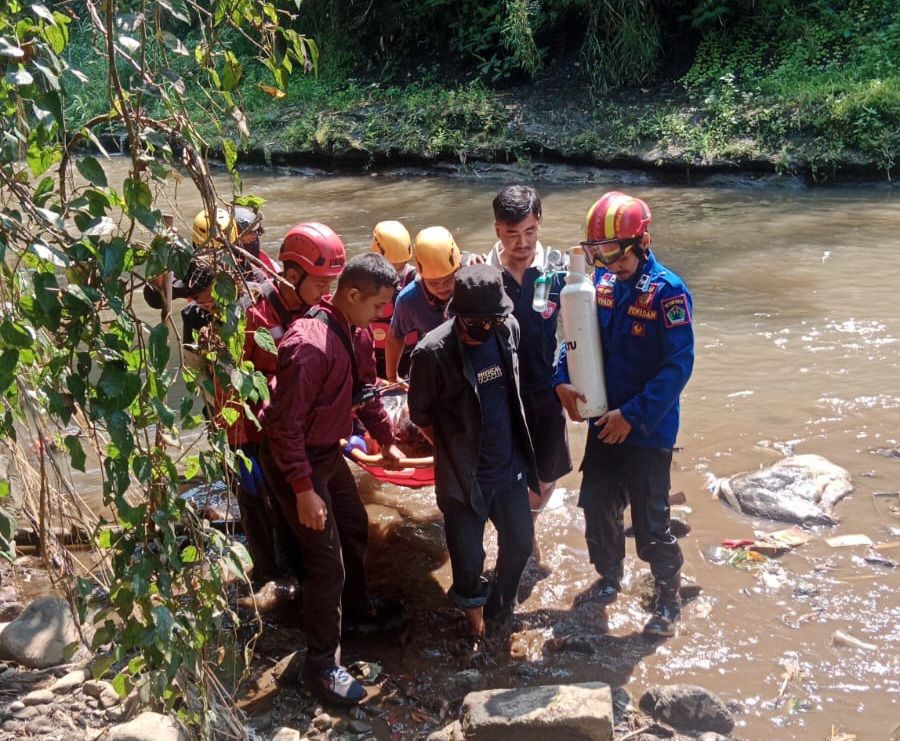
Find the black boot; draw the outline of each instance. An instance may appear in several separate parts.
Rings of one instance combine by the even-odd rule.
[[[644,627],[643,631],[645,635],[656,637],[671,637],[675,635],[675,623],[681,612],[681,601],[679,593],[680,583],[680,574],[665,580],[656,580],[653,614]]]
[[[584,592],[576,598],[576,604],[588,603],[605,606],[610,604],[617,599],[620,589],[624,570],[622,561],[603,569],[601,577],[596,581]]]

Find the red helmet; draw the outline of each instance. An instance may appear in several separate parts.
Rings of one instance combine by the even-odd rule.
[[[652,219],[650,209],[643,200],[631,197],[615,190],[605,194],[590,207],[585,219],[584,229],[585,241],[600,241],[616,239],[629,239],[642,236],[646,231]]]
[[[334,278],[340,274],[346,262],[345,248],[339,236],[327,225],[317,222],[305,222],[294,226],[288,232],[283,240],[279,255],[281,262],[294,262],[310,276]]]

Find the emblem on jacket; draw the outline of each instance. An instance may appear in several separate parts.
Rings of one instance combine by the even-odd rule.
[[[691,318],[685,294],[680,295],[664,300],[661,305],[665,320],[666,326],[670,328],[690,324]]]
[[[545,308],[541,314],[541,317],[546,320],[551,319],[557,307],[557,303],[553,301],[548,300]]]

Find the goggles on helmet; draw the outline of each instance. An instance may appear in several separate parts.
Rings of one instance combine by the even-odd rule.
[[[482,327],[486,329],[490,328],[492,329],[504,324],[506,317],[501,315],[496,315],[492,316],[462,316],[458,317],[463,325],[465,329]]]
[[[611,265],[631,250],[641,244],[642,236],[625,239],[589,240],[580,242],[580,245],[589,261],[596,267]]]

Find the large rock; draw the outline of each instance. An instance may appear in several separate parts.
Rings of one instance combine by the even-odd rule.
[[[607,684],[597,682],[568,685],[550,685],[511,689],[497,689],[471,693],[464,698],[462,710],[462,729],[466,738],[473,741],[508,741],[513,738],[517,741],[542,741],[555,735],[575,741],[611,741],[613,737],[613,717],[611,691]]]
[[[56,597],[48,596],[36,600],[32,603],[0,633],[0,657],[13,660],[22,665],[31,668],[46,668],[63,663],[65,659],[64,650],[67,645],[79,640],[79,635],[68,603]]]
[[[730,733],[734,726],[734,717],[723,701],[702,687],[686,684],[675,684],[648,689],[639,699],[639,709],[656,720],[665,723],[680,731],[696,734],[711,732],[726,734]]]
[[[838,522],[832,511],[834,505],[854,489],[849,472],[818,455],[807,454],[789,457],[765,469],[713,481],[712,488],[715,494],[731,506],[749,515],[806,526],[833,525]]]
[[[152,712],[144,712],[128,723],[118,725],[113,727],[109,734],[109,741],[187,741],[187,737],[174,720],[166,716]]]

